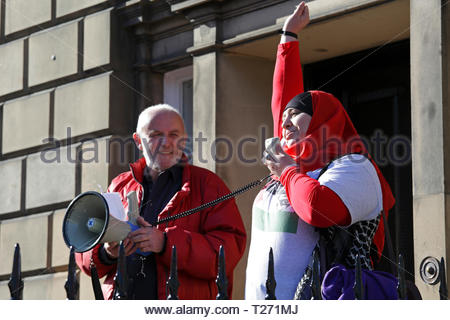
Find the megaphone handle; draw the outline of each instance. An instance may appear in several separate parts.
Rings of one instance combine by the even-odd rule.
[[[153,253],[151,252],[143,252],[139,249],[137,249],[136,253],[140,255],[145,257],[150,255],[151,254]],[[136,230],[140,227],[134,224],[129,221],[126,222],[130,225],[131,229],[131,232]]]

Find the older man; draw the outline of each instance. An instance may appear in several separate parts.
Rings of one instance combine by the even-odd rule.
[[[170,267],[171,247],[176,245],[178,258],[178,274],[180,285],[178,293],[180,299],[214,299],[218,291],[214,281],[217,274],[217,254],[221,245],[225,248],[227,274],[229,281],[228,293],[231,297],[233,270],[244,252],[246,240],[245,229],[239,212],[234,200],[229,200],[219,205],[189,216],[169,222],[163,225],[153,226],[158,220],[198,206],[224,195],[230,192],[221,179],[213,173],[205,169],[188,164],[187,159],[183,152],[186,136],[183,120],[177,110],[168,105],[156,105],[146,109],[140,114],[136,131],[133,135],[136,144],[145,156],[130,166],[130,171],[120,174],[110,184],[108,191],[120,193],[124,207],[127,207],[126,195],[131,191],[136,191],[139,200],[140,216],[137,220],[140,228],[130,233],[124,242],[127,259],[127,270],[131,283],[129,297],[133,299],[166,299],[167,294],[166,285]],[[108,299],[112,298],[118,251],[118,243],[104,243],[87,252],[77,254],[77,263],[83,271],[89,274],[89,266],[92,260],[96,265],[100,277],[106,276],[103,286],[104,297]],[[137,254],[137,248],[142,252],[153,252],[149,255]]]

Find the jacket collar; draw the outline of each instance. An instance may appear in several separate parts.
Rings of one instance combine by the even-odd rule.
[[[147,165],[144,157],[141,158],[135,162],[130,164],[129,167],[134,179],[139,183],[142,184],[143,182],[144,171]]]

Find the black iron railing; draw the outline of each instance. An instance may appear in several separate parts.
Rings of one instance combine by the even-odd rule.
[[[23,300],[23,291],[24,285],[21,274],[21,260],[20,247],[18,243],[15,246],[13,262],[13,266],[11,276],[8,285],[10,292],[12,300]]]
[[[126,269],[126,259],[123,245],[121,242],[119,253],[117,271],[114,279],[115,283],[115,287],[113,299],[119,300],[128,299],[128,279]],[[22,300],[24,285],[22,278],[21,267],[21,256],[19,244],[15,244],[15,248],[12,272],[8,284],[12,300]],[[79,284],[77,278],[77,269],[74,250],[70,249],[68,272],[67,280],[64,286],[67,294],[67,299],[72,300],[79,298]],[[224,300],[229,299],[227,291],[228,285],[228,280],[226,276],[225,259],[225,250],[221,245],[218,256],[218,272],[216,280],[216,284],[218,289],[217,300]],[[170,272],[167,282],[168,292],[167,299],[174,300],[178,300],[178,290],[179,286],[177,264],[177,256],[176,247],[173,245]],[[311,272],[312,278],[310,283],[311,299],[318,300],[322,300],[319,255],[316,250],[313,255],[312,271]],[[266,300],[276,300],[276,283],[275,278],[273,252],[271,247],[269,252],[268,271],[266,283]],[[405,273],[403,257],[399,254],[397,268],[397,276],[398,284],[397,289],[399,299],[408,299],[408,284],[405,278]],[[360,300],[366,299],[365,287],[362,276],[361,262],[358,256],[355,271],[355,281],[353,289],[355,295],[355,299]],[[443,256],[439,264],[439,292],[441,300],[448,300],[448,292],[445,274],[445,264]],[[91,261],[90,267],[93,291],[96,300],[103,300],[103,296],[95,264]]]
[[[178,300],[178,290],[179,286],[177,266],[177,258],[176,247],[172,245],[172,254],[171,259],[170,274],[167,283],[169,294],[167,297],[167,300]]]

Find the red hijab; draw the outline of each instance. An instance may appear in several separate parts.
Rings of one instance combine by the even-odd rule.
[[[389,211],[393,206],[395,201],[389,185],[376,164],[370,156],[365,146],[348,115],[344,108],[337,98],[330,94],[322,91],[307,91],[311,95],[312,109],[312,118],[304,139],[297,143],[289,147],[284,147],[285,152],[287,153],[300,164],[300,169],[302,173],[318,169],[323,167],[331,161],[346,154],[357,153],[363,154],[369,158],[373,165],[377,173],[381,186],[383,202],[383,209],[387,217]],[[380,258],[384,245],[384,223],[382,218],[378,228],[374,237],[374,243],[378,250],[378,255]]]

